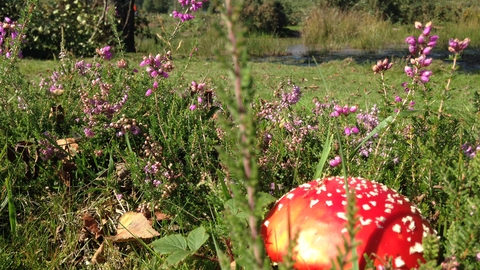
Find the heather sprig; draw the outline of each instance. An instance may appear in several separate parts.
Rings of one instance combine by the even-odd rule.
[[[424,68],[428,67],[432,62],[432,58],[429,58],[428,56],[432,50],[437,44],[438,36],[436,35],[431,35],[431,31],[433,26],[432,22],[428,22],[424,27],[420,22],[415,22],[415,28],[422,31],[420,35],[416,39],[414,36],[410,36],[405,39],[405,41],[409,46],[409,51],[411,55],[409,65],[405,66],[404,70],[407,76],[412,79],[412,84],[422,84],[428,83],[433,72]]]
[[[175,68],[171,60],[171,52],[169,51],[165,55],[157,54],[155,57],[150,54],[147,58],[145,55],[139,65],[142,67],[146,67],[145,70],[150,77],[153,78],[152,88],[150,88],[146,91],[145,96],[150,96],[154,90],[158,88],[160,81],[169,77],[169,73]]]
[[[178,18],[183,22],[191,20],[195,18],[195,16],[191,13],[194,13],[201,9],[203,5],[203,2],[205,2],[208,0],[195,1],[197,0],[178,0],[178,1],[183,8],[185,8],[185,12],[181,12],[174,10],[172,14],[174,18]]]
[[[13,45],[16,40],[23,42],[26,40],[26,36],[20,33],[20,31],[23,26],[17,22],[14,21],[8,17],[4,17],[4,21],[0,23],[0,55],[4,55],[7,58],[11,58],[14,51]],[[18,50],[17,55],[20,58],[24,57],[21,50]]]
[[[438,112],[438,117],[442,116],[441,115],[444,102],[446,94],[450,89],[450,85],[452,80],[453,72],[457,70],[458,66],[457,65],[457,61],[460,57],[460,54],[468,47],[470,40],[469,38],[466,38],[462,41],[458,40],[460,39],[454,38],[456,39],[450,39],[449,41],[449,45],[448,49],[453,55],[454,56],[450,55],[450,59],[454,60],[453,61],[451,69],[450,77],[448,78],[447,83],[444,89],[442,94],[441,101]]]
[[[378,74],[379,73],[381,77],[381,82],[385,100],[387,99],[387,93],[385,81],[384,72],[392,68],[393,64],[394,63],[389,62],[388,58],[386,58],[382,61],[383,60],[378,60],[376,64],[372,66],[372,70],[374,71],[374,74]]]

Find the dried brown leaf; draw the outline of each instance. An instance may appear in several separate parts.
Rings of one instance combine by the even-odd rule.
[[[90,233],[95,236],[95,239],[98,239],[99,237],[103,235],[103,234],[99,228],[97,222],[91,214],[87,213],[86,213],[82,219],[84,220],[84,228]]]
[[[138,238],[143,239],[147,239],[155,237],[161,235],[152,227],[152,223],[145,217],[143,213],[133,212],[127,212],[119,219],[119,223],[117,229],[117,234],[108,238],[115,242],[124,242],[133,241]]]
[[[100,264],[106,262],[106,258],[103,255],[104,247],[104,243],[106,242],[102,242],[102,243],[97,250],[93,256],[91,260],[92,264],[96,264],[98,263]]]

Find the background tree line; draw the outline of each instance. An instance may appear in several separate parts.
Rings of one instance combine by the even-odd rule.
[[[28,41],[25,45],[24,55],[39,58],[48,58],[55,57],[60,52],[60,43],[67,51],[71,51],[77,55],[91,55],[97,48],[110,44],[115,44],[113,30],[118,31],[123,37],[127,51],[135,51],[133,39],[134,32],[138,33],[144,30],[148,25],[147,14],[168,14],[175,10],[182,10],[178,0],[37,0],[28,29],[27,35]],[[263,33],[279,35],[289,35],[288,26],[299,25],[308,18],[310,11],[317,7],[330,7],[337,8],[343,11],[351,10],[360,11],[377,16],[382,19],[394,23],[409,24],[416,20],[421,21],[434,20],[438,26],[443,22],[462,22],[478,19],[479,4],[477,0],[443,0],[429,1],[407,0],[245,0],[242,16],[242,20],[248,28],[251,33]],[[2,0],[0,4],[0,13],[3,17],[8,16],[15,20],[26,6],[27,0]],[[134,18],[136,26],[126,27],[125,12],[135,2],[139,15]],[[117,10],[109,23],[107,7],[115,3]],[[204,11],[208,13],[216,13],[208,1],[204,6]],[[115,30],[111,28],[112,23],[117,26]],[[123,6],[123,13],[119,7]]]

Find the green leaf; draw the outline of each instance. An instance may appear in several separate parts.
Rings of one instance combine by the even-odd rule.
[[[333,134],[330,134],[330,126],[329,128],[327,138],[323,146],[322,154],[321,155],[320,160],[317,164],[315,173],[313,179],[317,179],[317,178],[321,177],[321,176],[323,169],[325,166],[329,153],[330,153],[333,140]]]
[[[209,237],[204,227],[199,227],[189,233],[187,238],[188,246],[189,247],[191,251],[196,252],[206,241]]]
[[[350,160],[351,159],[355,156],[358,151],[370,138],[376,134],[381,130],[385,128],[392,123],[396,118],[395,114],[388,117],[378,124],[360,143],[354,150],[350,156]],[[421,111],[413,110],[409,110],[407,111],[403,111],[398,114],[399,117],[403,117],[412,114],[418,113]]]
[[[175,265],[182,261],[187,257],[190,255],[191,255],[195,252],[184,250],[178,250],[170,255],[166,260],[167,264],[170,265]]]
[[[179,234],[174,234],[176,235],[172,235],[164,237],[153,242],[152,243],[153,248],[157,253],[164,254],[180,251],[185,251],[187,248],[187,243],[186,238]]]
[[[263,192],[259,192],[256,199],[256,203],[257,207],[265,207],[271,203],[276,201],[276,198],[268,193]]]
[[[248,214],[244,212],[241,211],[238,205],[237,200],[233,199],[231,199],[226,202],[225,203],[225,209],[229,209],[230,212],[234,215],[239,218],[244,218],[244,219],[248,218]]]

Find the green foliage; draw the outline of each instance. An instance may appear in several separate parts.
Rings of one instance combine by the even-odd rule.
[[[167,236],[154,241],[151,244],[154,250],[160,254],[170,254],[166,259],[166,263],[169,265],[176,265],[183,260],[189,256],[195,254],[208,239],[209,236],[206,232],[205,228],[199,227],[190,232],[186,238],[180,234],[176,234]]]
[[[241,14],[241,19],[243,23],[247,26],[248,30],[252,32],[269,33],[282,34],[289,22],[282,2],[275,0],[262,1],[256,0],[247,0],[243,6],[243,10]]]
[[[325,5],[338,8],[343,11],[351,11],[355,10],[374,15],[379,15],[382,19],[397,22],[410,24],[416,21],[421,21],[434,20],[440,22],[454,22],[458,23],[467,21],[470,16],[476,17],[471,11],[478,10],[479,6],[477,1],[472,0],[456,1],[450,1],[446,0],[431,2],[433,1],[399,0],[390,0],[386,1],[370,0],[323,0],[321,5]]]
[[[144,0],[142,4],[142,8],[147,12],[152,13],[167,13],[171,10],[173,9],[173,3],[172,1],[162,0]]]

